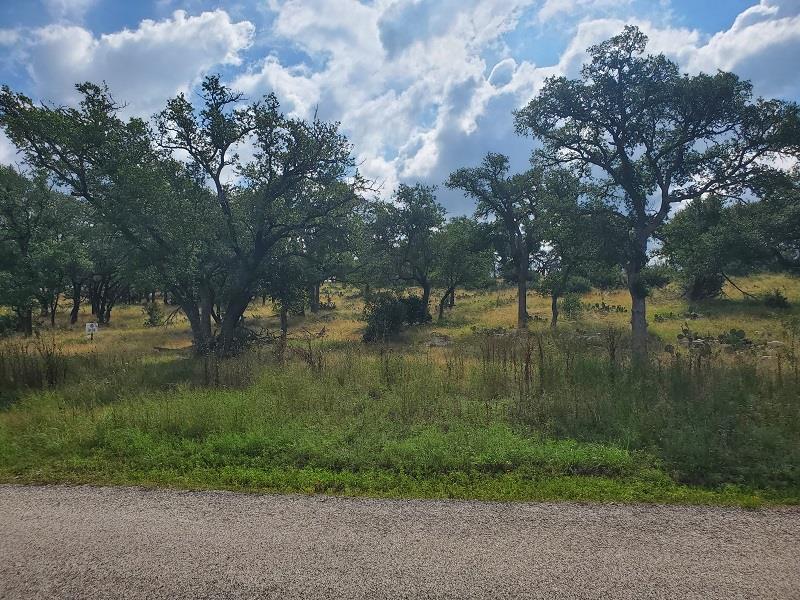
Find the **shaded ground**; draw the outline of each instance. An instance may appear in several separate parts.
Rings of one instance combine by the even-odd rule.
[[[800,509],[751,510],[687,506],[597,505],[384,500],[113,488],[0,485],[0,598],[385,598],[800,598]]]

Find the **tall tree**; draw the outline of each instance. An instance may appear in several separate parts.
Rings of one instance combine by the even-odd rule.
[[[414,283],[422,288],[422,305],[427,319],[436,257],[434,243],[435,232],[444,225],[445,218],[445,209],[436,199],[434,187],[417,183],[413,187],[402,183],[394,193],[394,204],[384,204],[377,209],[376,228],[383,232],[381,238],[386,247],[391,269],[390,277],[406,283]]]
[[[545,170],[543,178],[542,191],[537,214],[544,249],[536,259],[537,270],[541,277],[537,284],[539,291],[551,297],[551,327],[556,328],[559,315],[559,299],[566,294],[583,291],[594,273],[601,272],[617,262],[619,258],[617,249],[621,243],[604,206],[590,196],[577,175],[568,169],[560,168]]]
[[[212,77],[202,84],[202,105],[198,111],[182,96],[172,100],[157,121],[159,149],[148,126],[139,119],[121,120],[118,105],[105,88],[90,84],[76,86],[83,97],[78,109],[34,104],[30,99],[5,87],[0,95],[0,124],[33,164],[49,170],[61,185],[68,186],[73,194],[86,199],[100,217],[124,237],[139,264],[155,268],[164,288],[181,306],[191,324],[196,351],[203,352],[214,346],[221,353],[233,352],[237,346],[236,329],[263,276],[272,251],[283,241],[300,237],[333,212],[360,203],[358,192],[365,184],[354,168],[350,146],[335,124],[291,118],[282,114],[277,100],[272,94],[262,101],[245,106],[241,97]],[[253,152],[252,160],[242,161],[233,148],[249,144]],[[188,165],[171,158],[177,149],[189,155]],[[212,335],[211,320],[219,320],[219,336]],[[225,184],[225,175],[238,173],[237,182]],[[215,304],[222,306],[221,315],[214,311]]]
[[[204,323],[198,292],[206,265],[215,263],[214,228],[216,223],[210,216],[209,194],[185,166],[155,149],[147,125],[139,119],[122,120],[119,116],[120,107],[105,87],[86,83],[75,86],[82,98],[77,108],[35,104],[31,99],[4,86],[0,94],[0,124],[33,166],[48,171],[60,186],[67,188],[72,195],[83,199],[92,207],[96,219],[112,228],[128,245],[130,261],[144,268],[149,266],[157,273],[162,285],[181,306],[191,325],[196,351],[203,352],[212,344],[210,323]]]
[[[224,86],[217,77],[209,77],[202,83],[202,104],[197,110],[182,94],[170,101],[157,120],[160,146],[169,151],[181,150],[189,155],[193,167],[209,181],[217,198],[211,217],[220,224],[220,242],[225,250],[225,270],[228,275],[223,296],[224,303],[220,326],[219,347],[223,354],[235,350],[235,332],[247,307],[258,288],[272,251],[286,240],[302,236],[336,211],[357,206],[365,183],[355,170],[350,143],[338,132],[338,124],[324,122],[316,118],[310,121],[289,117],[281,113],[278,99],[271,93],[260,102],[244,105],[242,95]],[[234,150],[244,144],[251,144],[255,152],[252,160],[244,162]],[[227,168],[241,174],[242,180],[238,186],[224,183]]]
[[[532,253],[539,250],[539,241],[533,217],[541,184],[542,170],[537,166],[525,172],[509,176],[509,158],[501,154],[488,153],[479,167],[459,169],[451,174],[446,184],[449,188],[462,190],[465,194],[477,201],[476,216],[480,218],[490,218],[497,222],[504,236],[509,255],[513,263],[518,290],[518,309],[517,324],[520,329],[527,328],[527,290]]]
[[[744,222],[745,229],[756,237],[762,250],[766,251],[779,267],[796,274],[800,274],[800,166],[795,165],[791,172],[772,174],[756,185],[757,202],[746,203],[737,207],[739,216]]]
[[[755,176],[771,169],[767,159],[783,154],[797,154],[800,137],[797,105],[773,100],[753,99],[751,85],[730,73],[682,75],[677,65],[662,55],[645,55],[647,38],[637,27],[629,26],[619,35],[589,49],[589,62],[583,66],[580,78],[553,77],[547,80],[538,96],[515,114],[517,132],[538,137],[545,146],[539,154],[551,163],[575,165],[586,170],[590,178],[602,180],[615,199],[613,204],[630,233],[624,263],[631,300],[632,348],[637,361],[645,360],[647,347],[646,288],[641,274],[648,261],[648,244],[667,219],[672,205],[710,193],[733,195],[752,185]]]
[[[493,268],[493,255],[488,247],[489,241],[485,231],[476,220],[465,217],[457,217],[448,222],[434,234],[433,245],[435,259],[432,277],[434,283],[444,289],[438,308],[438,318],[442,320],[446,304],[454,299],[456,289],[461,286],[477,286],[487,282]]]
[[[42,269],[52,256],[57,224],[55,203],[56,195],[50,190],[43,173],[31,179],[7,166],[0,166],[0,285],[0,302],[12,307],[16,314],[18,329],[25,335],[31,335],[33,330],[33,311],[38,302],[42,286],[48,284],[47,268]]]

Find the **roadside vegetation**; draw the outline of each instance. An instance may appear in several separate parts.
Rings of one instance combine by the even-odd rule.
[[[120,483],[399,496],[725,503],[796,503],[800,497],[800,383],[798,376],[800,240],[800,108],[794,103],[754,97],[750,83],[731,73],[685,74],[665,56],[648,54],[646,35],[629,25],[620,34],[587,50],[587,61],[576,78],[552,77],[513,116],[516,132],[532,138],[530,167],[514,173],[509,157],[492,151],[438,183],[475,203],[472,216],[449,216],[432,182],[401,183],[388,194],[359,173],[355,150],[335,123],[285,114],[275,94],[249,100],[215,76],[205,77],[194,95],[178,94],[149,120],[125,117],[124,102],[103,85],[79,83],[74,107],[38,102],[5,86],[0,91],[0,126],[24,162],[0,171],[0,480]]]
[[[448,497],[755,504],[800,502],[800,383],[798,379],[796,309],[781,312],[735,298],[692,306],[665,289],[655,299],[656,312],[697,315],[653,323],[663,334],[652,368],[642,374],[631,369],[622,313],[594,310],[594,292],[581,297],[584,310],[554,333],[544,320],[524,334],[514,331],[515,303],[513,289],[465,292],[444,322],[411,327],[394,343],[363,344],[359,301],[351,289],[327,286],[340,307],[323,315],[293,316],[286,348],[268,345],[233,358],[195,357],[185,349],[190,338],[185,321],[157,329],[144,325],[141,307],[120,308],[118,321],[91,341],[65,324],[29,342],[12,339],[2,344],[3,410],[0,414],[0,476],[4,481],[132,484],[414,497]],[[781,285],[792,300],[800,299],[800,283],[787,277],[765,276],[740,281],[746,287]],[[259,307],[248,316],[268,328],[279,326],[279,316]],[[729,333],[729,323],[746,321],[751,327],[741,339]],[[673,332],[687,326],[696,338],[688,345]],[[546,298],[530,296],[529,303],[546,315]],[[620,292],[611,292],[604,301],[611,304]]]

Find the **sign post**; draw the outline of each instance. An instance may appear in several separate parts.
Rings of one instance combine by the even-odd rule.
[[[98,322],[89,322],[85,324],[85,332],[88,338],[93,341],[94,334],[99,331]]]

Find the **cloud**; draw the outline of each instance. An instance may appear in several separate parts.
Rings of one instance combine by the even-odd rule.
[[[7,137],[3,131],[0,131],[0,165],[4,165],[13,164],[19,161],[20,158],[15,147]]]
[[[739,15],[730,29],[716,34],[694,54],[688,64],[691,71],[711,71],[718,69],[733,71],[742,77],[753,81],[759,94],[796,98],[800,93],[800,79],[797,74],[795,57],[800,56],[800,0],[762,0],[759,4],[748,9]]]
[[[20,37],[19,31],[12,29],[0,29],[0,46],[11,46],[19,41]]]
[[[234,80],[233,85],[252,95],[274,90],[288,111],[307,117],[316,109],[321,117],[337,119],[355,145],[361,170],[369,177],[383,184],[387,196],[399,181],[424,180],[439,184],[447,174],[442,171],[456,154],[451,144],[461,136],[472,154],[462,158],[475,162],[489,147],[478,148],[482,136],[476,131],[487,110],[499,109],[493,129],[513,136],[511,111],[532,93],[519,85],[530,75],[530,65],[518,65],[502,45],[502,36],[517,27],[523,14],[533,3],[529,0],[444,0],[438,3],[415,0],[378,1],[368,5],[352,0],[313,1],[276,3],[273,35],[283,43],[293,45],[314,59],[298,66],[282,64],[277,56],[270,56]],[[493,102],[494,97],[505,97],[502,103]]]
[[[293,1],[272,4],[276,15],[273,36],[311,56],[310,62],[288,65],[272,55],[233,82],[250,94],[274,90],[290,112],[308,117],[315,108],[323,118],[337,119],[354,144],[364,174],[384,183],[387,194],[397,182],[418,180],[439,185],[455,167],[478,163],[487,150],[508,153],[516,167],[524,169],[534,142],[514,135],[511,111],[525,104],[551,74],[576,76],[590,46],[620,32],[627,22],[640,26],[650,37],[649,51],[664,52],[688,71],[711,70],[733,64],[742,68],[748,55],[760,62],[759,47],[738,37],[742,47],[735,60],[732,53],[714,49],[730,36],[759,35],[752,27],[774,27],[790,40],[797,31],[791,6],[765,1],[742,14],[730,30],[711,37],[695,29],[624,15],[634,4],[629,0],[548,0],[542,4],[519,0],[457,1],[386,0],[365,4],[353,0]],[[504,43],[504,36],[531,21],[523,19],[527,11],[534,11],[535,20],[562,19],[581,14],[556,64],[543,66],[513,57]],[[469,206],[455,192],[439,189],[450,210],[465,211]],[[762,74],[753,74],[758,89],[769,88]],[[763,44],[777,49],[782,38],[777,35]],[[797,82],[797,78],[778,74],[771,79]],[[603,13],[623,13],[618,17],[596,16]]]
[[[97,37],[89,31],[77,25],[53,24],[23,33],[19,59],[25,63],[37,96],[59,102],[75,100],[74,83],[82,81],[107,82],[117,98],[127,103],[131,114],[148,115],[162,106],[166,98],[180,91],[188,90],[202,75],[218,65],[237,65],[241,63],[240,53],[250,45],[254,27],[249,21],[234,23],[224,11],[217,10],[192,17],[178,10],[169,18],[161,21],[143,20],[135,30],[124,30]]]
[[[650,36],[650,51],[663,52],[691,73],[727,68],[753,80],[757,93],[797,99],[800,83],[791,58],[800,54],[800,0],[753,0],[753,5],[739,15],[729,29],[715,33],[675,24],[666,0],[661,1],[662,12],[654,14],[652,2],[629,0],[270,0],[260,5],[264,26],[255,39],[255,27],[250,20],[236,21],[222,9],[190,16],[181,10],[161,21],[144,20],[134,29],[98,35],[66,20],[38,29],[0,31],[0,44],[13,45],[12,60],[26,66],[36,96],[63,102],[73,98],[73,83],[82,80],[106,80],[120,101],[129,102],[131,114],[149,115],[160,108],[169,95],[192,88],[203,74],[227,65],[231,85],[253,98],[274,90],[287,112],[307,118],[316,113],[323,119],[338,120],[354,145],[362,173],[383,184],[386,197],[400,181],[441,184],[454,168],[477,164],[488,150],[507,153],[515,169],[525,168],[534,142],[514,135],[511,111],[524,105],[551,75],[576,76],[590,46],[620,32],[626,23],[636,24]],[[471,204],[455,192],[440,188],[439,197],[454,212],[471,212]],[[534,62],[538,44],[563,45],[547,49],[548,64]]]
[[[605,9],[614,8],[631,4],[632,0],[545,0],[544,4],[538,12],[537,17],[540,22],[544,22],[552,19],[558,16],[572,15],[576,13],[581,13],[585,14],[589,12]]]
[[[98,1],[96,0],[43,0],[45,7],[50,14],[57,20],[80,21],[88,10]]]

